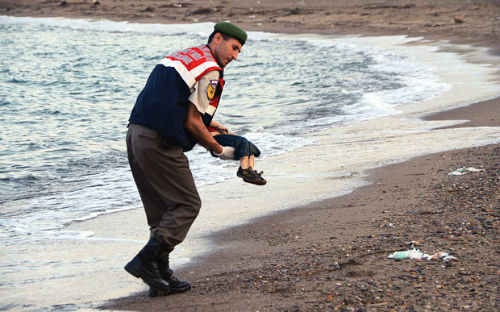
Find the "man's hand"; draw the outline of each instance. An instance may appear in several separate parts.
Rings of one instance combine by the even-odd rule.
[[[185,129],[189,131],[198,141],[200,144],[209,150],[216,152],[222,153],[224,151],[222,146],[218,143],[208,131],[202,120],[201,115],[194,104],[190,103],[184,124]]]
[[[215,155],[221,159],[224,160],[233,160],[234,158],[234,154],[235,148],[230,146],[222,146],[223,149],[221,153],[218,153],[220,154],[214,152],[214,156]]]

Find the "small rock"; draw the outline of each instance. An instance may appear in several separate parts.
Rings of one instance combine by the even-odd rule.
[[[196,15],[208,14],[213,13],[213,9],[209,8],[200,8],[202,7],[199,8],[191,13],[191,14]]]

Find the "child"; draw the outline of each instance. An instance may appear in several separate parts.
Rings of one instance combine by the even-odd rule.
[[[227,128],[216,122],[212,121],[208,129],[218,143],[223,146],[230,146],[234,148],[234,160],[240,160],[240,166],[237,172],[237,176],[241,178],[246,182],[258,185],[264,185],[268,182],[262,177],[263,171],[257,172],[254,168],[254,158],[259,156],[261,152],[252,142],[248,141],[245,137],[237,135],[228,131]]]

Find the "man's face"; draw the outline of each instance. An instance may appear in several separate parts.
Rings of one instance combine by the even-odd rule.
[[[215,48],[213,52],[214,57],[219,65],[223,68],[229,63],[233,60],[237,60],[240,51],[242,47],[241,43],[237,40],[230,37],[225,41],[220,33],[216,33],[213,39],[215,44]]]

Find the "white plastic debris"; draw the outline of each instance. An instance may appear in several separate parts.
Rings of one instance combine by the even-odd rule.
[[[413,249],[405,251],[401,251],[395,252],[392,254],[388,256],[388,258],[397,259],[421,259],[423,254],[420,250],[413,248]]]
[[[332,264],[335,269],[338,270],[340,269],[340,266],[338,262],[335,261],[334,260]]]
[[[449,255],[449,253],[443,252],[438,252],[433,255],[428,255],[424,254],[424,259],[429,260],[440,260],[447,261],[453,260],[457,259],[453,256]]]
[[[395,259],[413,259],[436,260],[440,260],[447,261],[453,260],[457,259],[453,256],[449,255],[449,253],[443,252],[438,252],[432,255],[429,255],[424,253],[417,249],[413,248],[414,249],[403,251],[401,251],[395,252],[388,256],[388,258]]]
[[[484,169],[479,169],[471,167],[465,168],[466,167],[462,167],[448,174],[449,175],[457,175],[455,176],[467,174],[469,172],[479,172],[483,170]]]

